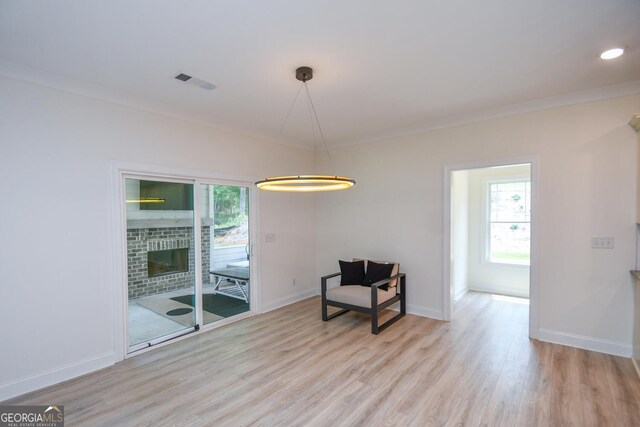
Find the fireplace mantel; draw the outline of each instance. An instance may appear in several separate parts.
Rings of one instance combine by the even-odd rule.
[[[127,220],[127,229],[135,229],[158,228],[190,227],[193,227],[193,220],[189,218],[168,218],[164,219],[131,219]],[[209,218],[202,219],[202,226],[213,226],[213,219]]]

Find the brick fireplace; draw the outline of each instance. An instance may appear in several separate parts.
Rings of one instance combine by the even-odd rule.
[[[195,266],[195,252],[193,226],[168,226],[160,220],[156,226],[148,226],[151,221],[146,220],[146,227],[137,227],[136,221],[129,221],[127,232],[128,295],[129,299],[158,294],[179,289],[191,288],[194,284]],[[187,271],[163,272],[152,277],[149,274],[149,252],[166,251],[183,250],[179,252],[187,252],[188,260],[188,266]],[[202,276],[203,284],[209,283],[210,249],[210,237],[211,227],[203,224],[202,229],[201,249],[202,253]]]

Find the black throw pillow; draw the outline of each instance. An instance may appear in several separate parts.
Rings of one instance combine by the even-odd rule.
[[[340,266],[341,276],[341,285],[360,285],[364,282],[365,275],[364,260],[351,262],[345,261],[339,261]]]
[[[366,274],[362,285],[365,286],[371,287],[372,284],[381,280],[391,277],[391,273],[393,269],[394,264],[380,264],[372,261],[368,261],[367,266]],[[380,289],[388,290],[388,283],[383,285],[379,286],[379,290]]]

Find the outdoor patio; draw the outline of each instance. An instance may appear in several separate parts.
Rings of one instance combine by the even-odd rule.
[[[144,343],[162,336],[174,334],[194,325],[195,311],[192,305],[193,297],[192,287],[138,298],[130,299],[128,306],[128,346],[133,346]],[[203,285],[203,324],[209,324],[250,310],[249,303],[239,298],[233,298],[229,296],[216,293],[214,283]],[[237,288],[236,284],[232,282],[220,283],[220,289],[223,293],[230,288]]]

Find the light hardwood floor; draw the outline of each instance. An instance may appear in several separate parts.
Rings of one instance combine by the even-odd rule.
[[[5,402],[12,404],[65,404],[66,425],[111,426],[145,425],[222,426],[263,425],[267,426],[414,425],[467,425],[640,426],[640,382],[627,359],[527,339],[528,306],[495,300],[488,294],[468,293],[454,308],[454,321],[448,323],[409,315],[376,337],[371,334],[367,316],[349,313],[325,323],[320,320],[320,298],[312,298],[269,313],[244,320],[129,359],[115,366]]]

